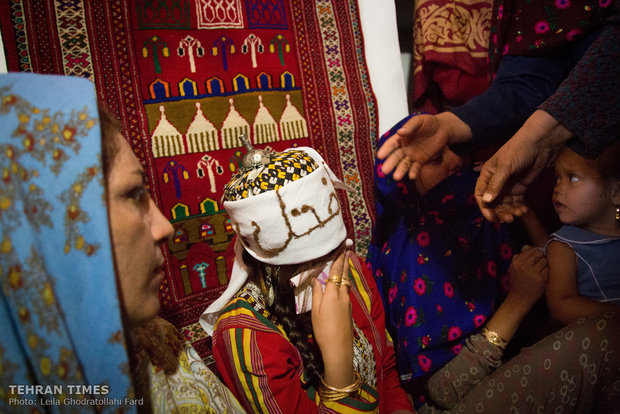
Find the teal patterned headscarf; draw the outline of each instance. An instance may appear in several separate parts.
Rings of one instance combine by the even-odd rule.
[[[0,300],[0,412],[31,412],[33,403],[42,411],[60,412],[115,411],[125,402],[125,397],[133,397],[110,243],[101,160],[101,137],[94,85],[86,79],[57,76],[15,73],[0,75],[0,217],[2,229],[0,244],[1,291]],[[125,406],[125,412],[135,411],[135,407]],[[48,401],[55,405],[42,407]]]

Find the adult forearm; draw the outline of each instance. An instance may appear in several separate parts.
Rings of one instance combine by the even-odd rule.
[[[507,341],[510,341],[528,312],[531,309],[532,305],[525,303],[518,298],[514,298],[509,295],[488,322],[487,321],[486,327],[490,330],[497,333],[501,338]]]
[[[576,139],[571,142],[571,148],[583,156],[589,158],[595,158],[605,148],[618,137],[617,132],[620,128],[620,77],[617,70],[620,65],[620,15],[616,15],[614,22],[608,24],[556,92],[539,107],[551,114],[566,128],[574,133]]]
[[[324,378],[325,383],[333,387],[340,388],[345,387],[351,384],[355,381],[355,376],[353,368],[353,357],[352,353],[345,352],[345,350],[340,350],[343,351],[343,355],[336,356],[332,358],[323,358],[325,366],[323,380]]]
[[[515,136],[522,136],[533,145],[535,145],[539,152],[554,154],[563,145],[573,137],[573,133],[561,124],[550,114],[543,110],[536,110],[527,120]]]
[[[472,133],[472,143],[475,148],[481,148],[496,143],[504,143],[516,132],[539,105],[552,95],[571,69],[576,61],[568,54],[561,54],[557,53],[549,56],[503,56],[496,78],[488,89],[483,93],[473,98],[461,106],[451,109],[452,112],[470,126]]]

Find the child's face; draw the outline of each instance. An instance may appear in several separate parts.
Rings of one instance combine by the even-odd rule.
[[[553,192],[553,205],[562,223],[577,226],[598,233],[615,227],[615,207],[612,202],[611,197],[605,186],[605,182],[591,162],[585,159],[568,148],[564,148],[557,157],[555,166],[556,182]]]
[[[463,166],[463,159],[446,146],[438,153],[438,155],[422,166],[418,175],[415,180],[415,185],[418,192],[422,195],[439,183],[454,173]]]

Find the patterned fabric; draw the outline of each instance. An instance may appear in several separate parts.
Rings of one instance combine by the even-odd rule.
[[[367,261],[372,267],[376,281],[386,306],[388,327],[394,335],[399,372],[402,381],[407,381],[438,369],[460,352],[465,338],[481,326],[502,300],[502,286],[506,283],[507,272],[514,250],[509,226],[490,223],[484,220],[473,198],[473,190],[477,176],[472,170],[464,170],[454,174],[435,186],[422,196],[418,194],[412,181],[397,182],[381,173],[381,161],[377,159],[376,178],[378,219]],[[411,117],[407,117],[381,138],[381,143]]]
[[[126,412],[135,412],[135,406],[124,406],[125,398],[133,395],[114,274],[100,156],[101,148],[96,96],[93,84],[85,79],[27,74],[0,75],[0,168],[4,177],[0,182],[0,201],[2,233],[0,248],[1,287],[0,324],[2,331],[0,338],[0,412],[29,412],[36,407],[43,412],[42,397],[56,397],[60,403],[49,408],[52,413],[66,410],[115,412],[121,405]],[[14,385],[35,385],[54,387],[52,391],[19,391]],[[70,399],[91,399],[95,405],[79,406]],[[12,398],[31,401],[34,406],[11,403]]]
[[[620,267],[620,238],[599,235],[574,226],[565,225],[550,236],[550,241],[557,241],[567,244],[575,253],[577,260],[577,270],[579,294],[597,301],[620,304],[620,279],[617,274]]]
[[[376,106],[365,62],[357,2],[353,0],[219,0],[135,0],[34,2],[27,0],[0,1],[0,16],[9,70],[54,73],[87,77],[95,83],[98,95],[119,118],[136,153],[145,168],[153,198],[177,231],[166,249],[166,279],[161,289],[162,316],[173,322],[206,358],[209,354],[210,341],[197,325],[199,315],[226,287],[234,256],[233,230],[220,203],[223,186],[238,169],[243,150],[238,137],[243,132],[257,149],[269,147],[277,151],[290,147],[309,145],[316,149],[353,190],[343,201],[342,213],[357,252],[365,254],[370,238],[373,193],[371,184],[374,137],[378,136]]]
[[[353,322],[354,333],[353,340],[353,367],[361,376],[365,383],[376,389],[377,379],[375,369],[375,363],[372,345],[366,337],[363,331]],[[254,282],[247,282],[244,286],[235,296],[233,299],[240,298],[252,306],[253,310],[267,320],[272,320],[270,312],[266,309],[264,296],[259,287]],[[279,331],[286,336],[282,326],[276,323]]]
[[[570,141],[570,147],[579,154],[587,158],[594,159],[608,146],[618,139],[618,130],[620,130],[620,77],[615,75],[620,64],[620,13],[616,13],[608,22],[597,39],[588,50],[567,78],[560,86],[554,95],[545,101],[540,107],[551,115],[574,134],[575,138]]]
[[[614,0],[597,0],[581,1],[559,0],[541,0],[533,2],[525,0],[496,0],[494,4],[493,19],[491,26],[490,55],[491,62],[497,62],[499,56],[508,54],[519,55],[546,53],[551,50],[559,48],[583,36],[601,24],[603,19],[612,12]]]
[[[385,333],[383,306],[371,276],[356,257],[352,257],[349,275],[353,283],[351,294],[353,320],[371,346],[375,362],[376,388],[365,382],[357,398],[348,397],[334,402],[321,401],[314,387],[307,385],[302,359],[296,347],[291,344],[281,328],[270,319],[270,313],[260,304],[263,300],[259,289],[255,288],[253,293],[246,289],[229,303],[218,320],[215,331],[213,344],[217,367],[227,385],[250,412],[304,412],[391,412],[396,409],[410,409],[405,393],[400,387],[395,370],[393,348],[386,338]]]
[[[353,338],[353,369],[360,374],[365,383],[372,387],[377,387],[377,382],[375,368],[375,363],[372,345],[366,337],[363,331],[353,322],[354,333]]]
[[[470,98],[479,94],[488,87],[489,77],[486,69],[489,32],[492,13],[492,0],[457,1],[435,0],[416,0],[414,13],[413,88],[411,100],[415,109],[435,113],[442,111],[451,106],[462,104]]]
[[[248,198],[249,194],[256,195],[264,192],[277,190],[288,183],[301,178],[318,168],[317,163],[305,152],[292,150],[271,155],[269,163],[263,167],[246,170],[240,170],[232,177],[230,182],[224,187],[224,199],[228,201],[233,201]]]
[[[418,410],[418,414],[451,413],[507,413],[511,412],[528,413],[620,413],[620,390],[617,384],[620,377],[620,315],[609,312],[605,314],[584,318],[552,334],[497,368],[501,355],[496,347],[478,335],[473,336],[467,341],[462,353],[431,378],[428,385],[432,400]]]
[[[136,377],[137,387],[148,387],[150,391],[152,413],[196,413],[200,412],[219,413],[241,413],[245,412],[231,393],[221,382],[204,364],[192,346],[183,338],[175,327],[161,318],[136,331],[134,337],[141,348],[137,353],[138,365]]]

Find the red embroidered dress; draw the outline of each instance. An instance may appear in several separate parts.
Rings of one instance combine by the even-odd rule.
[[[405,393],[400,387],[395,368],[393,345],[386,339],[383,305],[373,278],[355,255],[352,260],[349,275],[353,284],[350,294],[354,323],[372,347],[375,364],[374,368],[375,378],[365,383],[357,395],[333,402],[321,401],[315,388],[307,384],[302,359],[296,347],[290,342],[282,329],[271,320],[269,312],[264,308],[262,295],[254,293],[251,282],[247,284],[222,311],[215,327],[213,338],[213,352],[217,367],[225,383],[249,412],[292,413],[335,412],[390,412],[397,409],[411,409]]]

